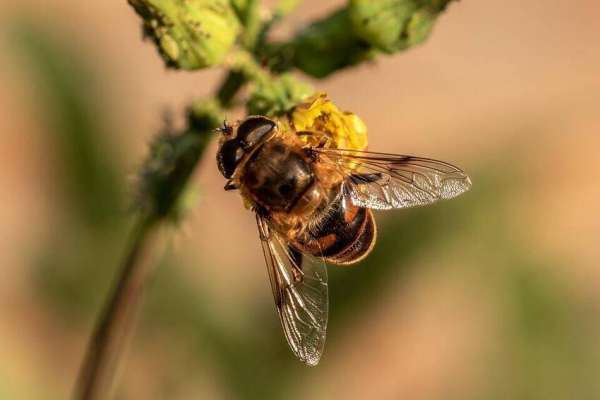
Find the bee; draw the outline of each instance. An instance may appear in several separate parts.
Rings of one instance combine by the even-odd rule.
[[[308,145],[301,138],[305,135],[318,135],[314,132],[298,132],[264,116],[250,116],[233,126],[224,124],[217,156],[217,166],[227,180],[225,190],[239,190],[247,205],[255,212],[259,235],[276,306],[285,336],[292,351],[303,362],[312,366],[319,362],[324,349],[328,316],[328,290],[325,264],[350,265],[363,259],[372,251],[378,232],[372,210],[398,209],[429,204],[442,199],[450,199],[468,190],[471,185],[469,177],[460,169],[448,163],[420,157],[334,148],[325,142],[315,146]]]

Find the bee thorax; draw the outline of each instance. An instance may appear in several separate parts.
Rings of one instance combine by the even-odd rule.
[[[272,211],[290,211],[302,197],[311,187],[314,181],[313,173],[310,165],[305,158],[304,154],[282,144],[277,141],[267,143],[255,153],[246,165],[241,180],[253,200],[264,207]]]

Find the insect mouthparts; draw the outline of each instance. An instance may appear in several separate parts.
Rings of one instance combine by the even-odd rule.
[[[224,190],[228,191],[235,190],[239,189],[238,185],[231,180],[228,180],[224,187]]]

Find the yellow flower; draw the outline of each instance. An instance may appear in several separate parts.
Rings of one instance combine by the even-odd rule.
[[[292,126],[306,144],[312,146],[323,146],[327,148],[333,148],[357,150],[364,150],[367,146],[367,128],[363,121],[354,113],[340,111],[327,97],[325,93],[319,93],[310,97],[304,102],[296,106],[293,110],[290,118]]]

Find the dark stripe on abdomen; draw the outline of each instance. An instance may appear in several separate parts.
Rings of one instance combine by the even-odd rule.
[[[357,236],[346,248],[334,255],[326,257],[326,261],[337,264],[352,264],[361,260],[369,254],[373,247],[376,240],[376,227],[371,210],[365,209],[360,209],[366,212],[365,222],[361,229],[357,232]]]
[[[316,256],[323,257],[328,261],[334,263],[348,264],[359,260],[369,251],[375,238],[375,227],[371,212],[366,209],[353,205],[349,199],[340,194],[334,201],[326,212],[326,216],[320,221],[317,227],[312,229],[306,241],[297,243],[299,248]]]

